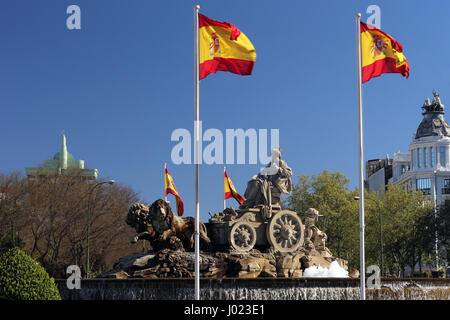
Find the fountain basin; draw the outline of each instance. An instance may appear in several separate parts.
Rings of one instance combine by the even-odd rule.
[[[262,278],[251,279],[225,278],[223,279],[200,279],[200,286],[201,290],[200,295],[201,300],[360,300],[360,279],[348,278]],[[63,300],[194,300],[194,279],[164,278],[166,279],[97,279],[81,280],[81,289],[68,289],[65,279],[55,280]],[[372,289],[366,288],[366,299],[371,300],[450,300],[450,279],[408,278],[381,278],[381,288]]]

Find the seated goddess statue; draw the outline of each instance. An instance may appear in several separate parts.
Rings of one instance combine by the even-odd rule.
[[[248,183],[244,196],[246,199],[244,203],[240,206],[240,209],[252,208],[258,205],[270,206],[275,205],[279,205],[282,193],[287,194],[292,193],[292,184],[291,180],[292,172],[291,168],[287,166],[286,162],[281,159],[281,148],[278,147],[273,149],[271,154],[272,160],[260,173],[254,176]]]

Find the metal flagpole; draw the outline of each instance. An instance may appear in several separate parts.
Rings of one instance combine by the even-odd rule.
[[[166,203],[167,201],[167,196],[165,188],[166,186],[166,169],[167,167],[165,162],[164,164],[164,199]]]
[[[363,176],[364,168],[363,145],[363,127],[362,104],[362,93],[361,66],[362,62],[361,55],[361,36],[360,25],[361,13],[355,14],[356,22],[356,42],[357,64],[357,93],[358,109],[359,151],[359,198],[360,242],[360,286],[361,294],[360,299],[365,301],[365,270],[364,227],[364,174]]]
[[[199,137],[200,130],[199,125],[199,24],[198,15],[200,7],[198,4],[193,6],[194,11],[195,39],[195,88],[195,106],[194,129],[194,138],[195,142],[194,153],[195,179],[195,300],[200,300],[200,285],[199,262],[199,213]]]
[[[224,195],[223,202],[223,210],[227,209],[226,208],[226,201],[225,186],[225,182],[224,184],[224,188],[223,197]],[[223,170],[223,179],[225,179],[226,168],[224,165]]]

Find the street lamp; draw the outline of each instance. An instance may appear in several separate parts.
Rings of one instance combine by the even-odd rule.
[[[104,184],[108,184],[112,185],[116,182],[113,180],[108,180],[110,181],[106,181],[98,183],[91,188],[88,194],[88,215],[87,234],[87,248],[86,267],[86,277],[88,280],[90,271],[89,264],[89,248],[90,250],[89,243],[90,232],[91,216],[91,207],[90,209],[91,196],[94,190],[99,186]]]

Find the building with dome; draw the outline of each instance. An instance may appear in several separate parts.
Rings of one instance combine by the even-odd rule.
[[[25,168],[25,172],[28,178],[35,178],[47,176],[66,175],[74,175],[79,176],[88,180],[96,180],[98,176],[98,169],[89,169],[85,168],[84,160],[75,160],[74,156],[67,151],[66,137],[64,133],[62,135],[62,142],[60,152],[57,152],[52,159],[44,160],[42,166],[38,167],[30,168]]]
[[[419,190],[430,197],[434,202],[436,208],[443,202],[450,199],[450,157],[449,153],[450,143],[450,127],[444,118],[445,110],[438,93],[433,89],[433,102],[427,97],[422,107],[422,112],[423,118],[418,127],[416,132],[413,136],[407,153],[396,152],[391,160],[387,155],[385,159],[374,159],[366,162],[366,189],[380,191],[386,188],[387,184],[402,185],[412,190]],[[435,242],[435,267],[438,268],[438,254],[439,248],[437,236]]]
[[[394,153],[392,164],[392,176],[389,180],[390,183],[405,185],[413,189],[420,190],[435,199],[436,205],[450,198],[450,163],[449,158],[450,136],[450,127],[444,117],[444,107],[437,92],[433,90],[434,99],[431,103],[429,98],[426,99],[422,107],[422,111],[423,118],[410,144],[408,153]]]
[[[444,117],[444,107],[437,92],[433,90],[434,97],[432,103],[428,97],[422,107],[422,111],[423,118],[416,132],[413,136],[407,153],[396,152],[392,159],[377,159],[371,160],[366,163],[366,185],[369,190],[375,190],[379,191],[389,183],[396,185],[405,185],[410,189],[420,190],[434,199],[436,204],[438,204],[450,198],[450,163],[449,158],[450,136],[450,127]]]

